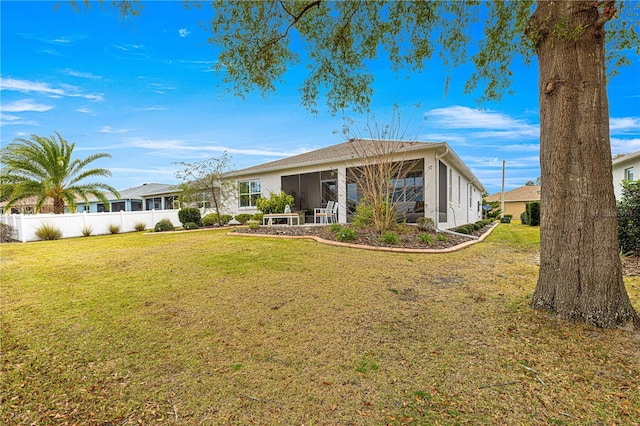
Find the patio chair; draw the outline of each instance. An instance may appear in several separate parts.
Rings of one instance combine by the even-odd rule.
[[[328,219],[329,223],[337,223],[337,218],[338,208],[339,206],[337,202],[335,202],[332,207],[328,214]]]
[[[333,211],[334,205],[338,204],[333,201],[328,201],[326,208],[314,208],[314,223],[321,223],[328,223]]]

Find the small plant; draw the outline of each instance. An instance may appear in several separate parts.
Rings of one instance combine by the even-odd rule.
[[[386,232],[381,235],[381,242],[385,244],[394,245],[399,243],[399,236],[394,233],[390,232]]]
[[[256,201],[256,206],[258,210],[265,214],[279,213],[283,213],[286,205],[293,206],[295,202],[295,200],[293,196],[281,191],[279,194],[271,193],[269,198],[258,198]]]
[[[421,231],[431,232],[435,232],[436,230],[433,219],[425,217],[420,217],[416,220],[416,224]]]
[[[139,231],[137,232],[144,231],[146,228],[146,223],[139,221],[134,224],[134,227],[135,231]]]
[[[91,235],[93,231],[91,225],[84,225],[81,231],[83,236],[87,237]]]
[[[337,223],[334,223],[329,226],[329,231],[333,233],[336,233],[341,231],[342,230],[342,226],[341,225]]]
[[[183,227],[185,230],[189,230],[198,229],[198,225],[196,223],[192,222],[186,222]]]
[[[254,230],[259,229],[260,223],[258,220],[254,220],[252,219],[247,221],[248,228]]]
[[[201,222],[203,226],[225,226],[233,217],[232,215],[226,214],[213,213],[209,213],[202,218]]]
[[[42,240],[57,240],[62,238],[62,232],[52,224],[43,224],[36,230],[35,234]]]
[[[448,239],[447,235],[442,233],[438,233],[440,234],[437,234],[437,240],[441,242],[446,242]]]
[[[154,230],[155,232],[159,232],[174,231],[175,227],[171,221],[171,220],[170,220],[166,218],[162,219],[155,225]]]
[[[434,239],[433,235],[425,233],[419,235],[419,241],[422,243],[430,245],[433,243]]]
[[[264,214],[262,213],[257,213],[252,215],[251,219],[260,222],[258,223],[262,223],[263,218]]]
[[[4,243],[7,242],[11,242],[15,240],[16,232],[15,228],[12,226],[7,224],[1,223],[0,224],[0,242]]]
[[[180,221],[183,225],[190,222],[198,224],[202,223],[201,222],[201,218],[200,209],[193,207],[181,208],[178,213],[178,217]]]
[[[120,225],[111,223],[113,224],[109,224],[108,228],[110,233],[113,234],[118,234],[120,231]]]
[[[239,214],[235,215],[235,220],[239,222],[240,224],[244,225],[246,224],[248,220],[252,219],[252,215],[250,214],[245,214],[247,213],[243,214]]]
[[[357,238],[357,234],[356,233],[353,229],[349,228],[342,228],[336,235],[337,240],[342,242],[349,241],[353,240]]]

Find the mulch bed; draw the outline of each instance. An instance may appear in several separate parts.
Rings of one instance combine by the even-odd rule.
[[[437,233],[445,236],[446,240],[440,242],[437,238],[437,234],[433,234],[433,242],[430,244],[420,242],[419,235],[426,233],[415,226],[406,224],[393,232],[399,237],[399,242],[393,245],[381,243],[380,234],[372,230],[352,227],[356,233],[356,238],[346,242],[350,244],[363,245],[377,247],[402,248],[415,249],[446,249],[476,239],[471,237],[446,233]],[[277,225],[275,226],[262,226],[257,229],[237,228],[235,232],[242,233],[284,236],[316,236],[329,241],[339,241],[336,237],[336,233],[329,231],[329,226],[313,225],[290,226],[284,225]],[[490,230],[491,226],[487,226],[482,229],[474,232],[474,236],[478,237]],[[342,228],[350,227],[347,225]]]

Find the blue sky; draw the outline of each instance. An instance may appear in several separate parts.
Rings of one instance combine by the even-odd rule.
[[[320,111],[316,116],[301,107],[297,84],[306,72],[304,65],[290,71],[276,93],[264,98],[255,92],[243,100],[228,93],[213,69],[217,51],[207,43],[208,35],[199,24],[211,16],[209,8],[185,10],[180,2],[147,2],[139,18],[124,21],[114,13],[101,11],[99,6],[75,13],[67,2],[53,2],[1,2],[1,80],[0,103],[2,144],[33,134],[48,136],[57,131],[67,140],[76,143],[77,156],[84,157],[94,152],[107,152],[113,156],[95,163],[112,171],[112,177],[104,181],[121,190],[147,182],[176,183],[174,161],[195,162],[227,151],[237,169],[346,141],[340,131],[345,117],[362,121],[367,117],[347,111],[333,116],[324,112],[324,98],[318,101]],[[539,177],[539,125],[536,64],[527,67],[516,61],[514,95],[506,95],[501,102],[476,104],[479,93],[464,95],[461,90],[470,73],[469,66],[446,73],[435,58],[424,72],[397,76],[381,63],[374,64],[376,72],[371,111],[379,122],[388,122],[394,104],[398,104],[409,134],[421,141],[447,141],[492,194],[500,190],[502,160],[507,161],[506,190],[514,188]],[[632,55],[633,67],[626,67],[608,84],[613,154],[640,151],[640,57]],[[451,78],[445,96],[447,77]]]

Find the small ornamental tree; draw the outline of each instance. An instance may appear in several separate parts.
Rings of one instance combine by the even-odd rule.
[[[294,205],[294,197],[281,191],[280,194],[271,193],[269,198],[259,198],[256,202],[256,206],[261,212],[265,214],[278,213],[283,213],[287,205],[291,206]]]
[[[622,197],[618,205],[618,239],[620,252],[624,254],[636,254],[640,255],[640,180],[634,181],[623,181]]]

